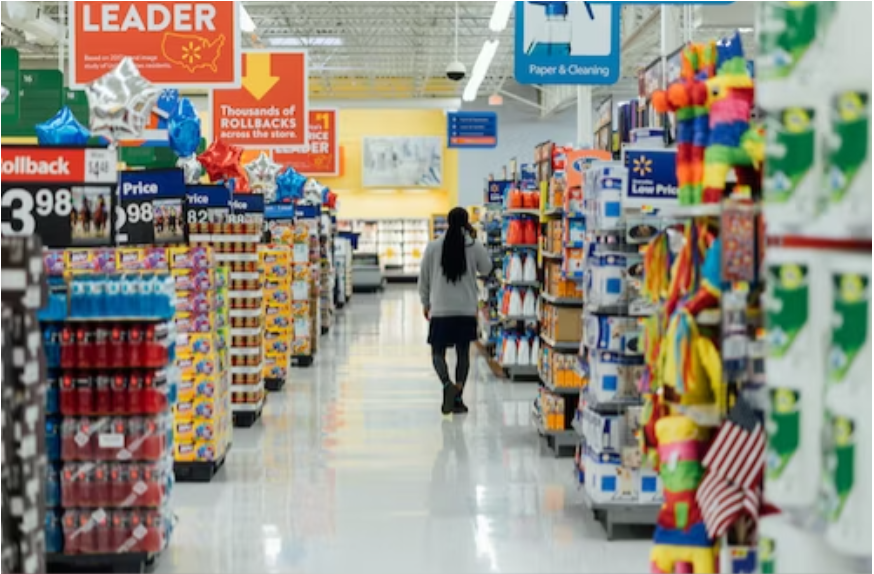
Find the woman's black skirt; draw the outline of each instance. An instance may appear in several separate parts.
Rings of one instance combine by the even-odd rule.
[[[477,339],[477,319],[473,316],[454,316],[450,317],[431,317],[429,328],[428,343],[433,346],[445,348],[453,347],[459,344],[469,344]]]

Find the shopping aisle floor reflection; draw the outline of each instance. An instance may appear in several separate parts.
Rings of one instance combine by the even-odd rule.
[[[261,423],[251,429],[236,429],[227,464],[211,484],[177,484],[172,503],[179,520],[169,549],[161,559],[158,572],[279,573],[559,572],[645,572],[649,544],[645,541],[606,541],[602,528],[584,510],[568,459],[555,459],[543,447],[529,421],[530,405],[537,391],[534,384],[511,384],[495,379],[482,359],[476,359],[466,394],[471,414],[446,418],[439,413],[440,394],[425,341],[427,329],[414,288],[392,287],[382,294],[356,295],[328,336],[322,338],[316,363],[311,369],[294,369],[284,391],[270,395]]]

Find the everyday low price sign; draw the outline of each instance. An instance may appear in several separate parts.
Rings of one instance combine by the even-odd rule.
[[[166,170],[130,171],[121,173],[118,192],[118,203],[116,209],[116,237],[118,245],[159,244],[181,243],[185,241],[185,220],[183,215],[186,190],[183,171],[175,168]]]
[[[186,187],[185,212],[185,220],[188,225],[203,225],[211,223],[219,223],[227,221],[230,211],[230,203],[231,195],[229,189],[223,185],[192,185]]]
[[[244,53],[242,88],[230,90],[214,90],[211,97],[212,132],[214,139],[220,139],[229,144],[245,147],[272,148],[307,145],[308,131],[308,75],[306,53],[301,51],[270,52],[251,51]]]
[[[309,111],[307,144],[299,148],[277,148],[273,154],[274,161],[281,164],[290,166],[300,173],[309,176],[336,176],[340,174],[340,156],[338,132],[338,113],[336,109],[318,109]]]
[[[676,150],[656,149],[626,149],[625,154],[625,161],[628,173],[625,191],[625,197],[623,202],[626,207],[663,207],[677,202],[679,189],[676,171]]]
[[[170,1],[128,1],[124,2],[76,1],[70,5],[70,60],[71,84],[80,85],[93,81],[110,71],[125,57],[133,58],[141,74],[151,82],[179,88],[237,87],[240,81],[240,33],[237,2],[211,1],[176,2]]]
[[[2,236],[23,236],[38,235],[46,247],[94,246],[111,244],[113,194],[116,187],[116,172],[117,156],[114,151],[105,149],[67,148],[49,148],[2,146],[2,195],[0,199],[2,206]]]

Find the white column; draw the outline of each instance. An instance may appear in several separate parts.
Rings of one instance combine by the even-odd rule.
[[[592,89],[590,86],[578,86],[577,91],[577,140],[575,144],[583,148],[589,148],[593,147],[594,134],[593,133],[593,122]]]

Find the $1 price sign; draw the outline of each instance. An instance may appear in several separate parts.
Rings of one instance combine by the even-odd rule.
[[[116,237],[118,245],[167,244],[185,242],[184,200],[186,193],[183,171],[176,169],[161,169],[140,171],[122,172],[119,185],[119,200],[116,210]]]
[[[2,227],[2,236],[25,236],[38,235],[46,247],[94,246],[109,245],[111,241],[113,192],[115,188],[115,152],[106,149],[62,148],[47,148],[4,146],[2,150]]]

